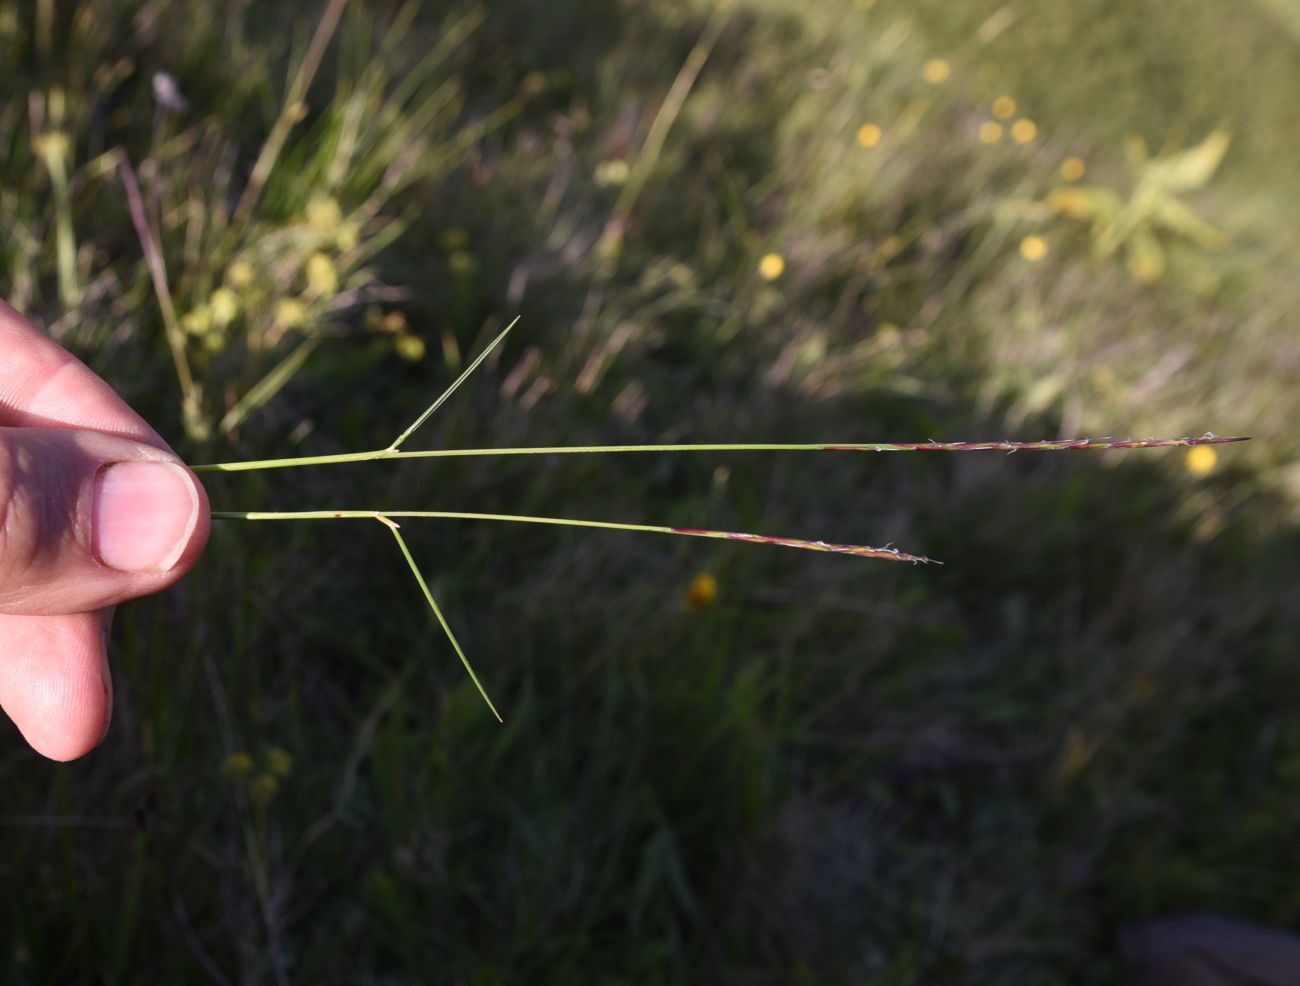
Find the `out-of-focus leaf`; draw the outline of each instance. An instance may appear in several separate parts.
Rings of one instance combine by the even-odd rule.
[[[1169,231],[1183,235],[1205,249],[1220,249],[1225,243],[1228,237],[1223,232],[1200,218],[1192,210],[1179,200],[1171,196],[1163,196],[1156,202],[1153,212],[1153,218],[1156,223]]]
[[[1184,192],[1203,187],[1213,177],[1226,153],[1231,142],[1231,135],[1223,128],[1213,131],[1202,143],[1164,160],[1163,186],[1167,191]]]

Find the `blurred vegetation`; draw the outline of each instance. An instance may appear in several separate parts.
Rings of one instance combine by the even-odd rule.
[[[176,592],[123,609],[113,636],[118,709],[104,748],[72,766],[40,762],[11,731],[0,758],[5,896],[0,975],[6,982],[887,983],[1100,983],[1116,981],[1115,931],[1133,918],[1185,908],[1299,926],[1300,678],[1295,675],[1300,428],[1296,191],[1300,16],[1294,2],[915,0],[413,3],[377,0],[316,4],[140,0],[0,0],[0,289],[108,379],[192,461],[348,451],[386,443],[511,316],[524,318],[505,349],[419,436],[437,446],[712,440],[864,441],[1220,432],[1257,436],[1229,449],[1039,456],[735,456],[377,465],[212,481],[213,504],[228,508],[363,506],[529,511],[895,543],[947,562],[931,570],[675,539],[463,525],[404,528],[507,721],[498,727],[478,699],[380,528],[219,526],[203,565]]]

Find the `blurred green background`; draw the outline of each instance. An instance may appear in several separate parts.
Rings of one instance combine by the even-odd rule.
[[[104,746],[70,766],[39,760],[7,725],[0,750],[0,979],[14,983],[1110,983],[1119,975],[1116,935],[1131,920],[1197,909],[1283,926],[1300,926],[1300,582],[1299,335],[1300,6],[1290,0],[821,0],[268,3],[179,0],[0,1],[0,292],[115,385],[192,462],[351,451],[385,445],[516,314],[516,333],[412,442],[421,447],[705,441],[837,441],[1250,434],[1254,442],[1206,450],[997,455],[756,455],[476,459],[223,476],[208,487],[218,509],[380,507],[530,512],[895,544],[945,561],[929,568],[646,535],[430,522],[403,528],[506,721],[490,718],[380,526],[218,524],[203,564],[176,591],[122,609],[113,636],[117,713]]]

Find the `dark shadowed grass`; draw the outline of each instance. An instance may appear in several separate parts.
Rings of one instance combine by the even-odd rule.
[[[1,199],[4,288],[112,381],[194,462],[377,449],[518,312],[518,334],[429,425],[418,448],[766,441],[877,442],[1102,435],[1256,434],[1207,462],[1176,448],[1062,455],[537,457],[403,461],[310,472],[208,477],[214,503],[277,511],[361,506],[643,519],[684,527],[814,533],[845,543],[898,544],[946,562],[932,569],[624,533],[462,524],[402,528],[450,622],[507,716],[497,727],[456,662],[379,524],[217,528],[205,563],[176,592],[124,608],[114,634],[117,718],[103,749],[67,768],[36,761],[13,736],[0,760],[6,915],[0,978],[16,981],[1111,983],[1116,928],[1162,910],[1207,910],[1293,927],[1297,744],[1293,302],[1289,118],[1288,79],[1295,44],[1250,8],[1152,1],[1100,11],[1070,5],[830,3],[813,8],[735,0],[630,210],[616,211],[663,101],[714,15],[712,5],[493,5],[428,79],[429,91],[458,94],[416,145],[444,153],[376,213],[379,250],[349,269],[318,193],[346,103],[401,3],[354,3],[344,52],[330,48],[247,241],[268,277],[217,342],[191,334],[214,423],[236,406],[249,347],[298,299],[311,317],[293,332],[321,337],[306,365],[224,437],[187,441],[157,306],[119,184],[92,163],[121,144],[139,172],[177,295],[209,308],[231,265],[195,247],[196,193],[215,209],[221,166],[238,192],[283,107],[285,87],[318,22],[264,3],[196,11],[192,4],[99,0],[61,6],[43,50],[28,5],[0,3],[0,43],[22,69],[3,79]],[[1232,236],[1217,254],[1175,244],[1159,282],[1093,258],[1087,228],[1043,212],[1064,158],[1081,155],[1091,181],[1129,193],[1123,138],[1186,148],[1222,124],[1235,134],[1221,173],[1187,201]],[[52,175],[32,147],[31,95],[63,85],[78,306],[66,309]],[[404,67],[477,11],[423,7],[395,44]],[[332,308],[307,278],[314,253],[367,278],[365,300]],[[979,142],[999,94],[1037,122],[1034,141]],[[149,78],[173,72],[190,111],[157,119]],[[331,194],[344,222],[371,187]],[[689,594],[701,572],[714,576],[716,599]],[[391,100],[402,73],[366,76]],[[1036,262],[1021,252],[1031,234],[1048,247]],[[766,254],[784,261],[774,281],[759,273]],[[882,129],[873,148],[857,143],[865,123]]]

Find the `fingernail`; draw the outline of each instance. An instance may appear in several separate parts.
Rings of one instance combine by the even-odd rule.
[[[192,479],[184,469],[174,464],[128,462],[109,465],[97,476],[92,527],[94,552],[103,564],[123,572],[162,572],[170,570],[178,560],[189,542],[199,518],[200,501]]]

